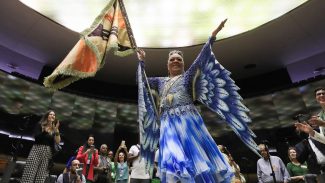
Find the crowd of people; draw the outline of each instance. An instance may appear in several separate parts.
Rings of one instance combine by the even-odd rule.
[[[309,136],[293,147],[288,147],[288,157],[290,161],[285,167],[285,165],[280,157],[276,156],[271,156],[267,144],[259,144],[259,150],[262,156],[257,163],[257,175],[259,183],[263,183],[284,182],[282,183],[295,182],[301,183],[305,182],[309,183],[324,182],[325,180],[323,175],[324,171],[325,161],[324,131],[325,121],[325,88],[321,88],[315,89],[315,98],[321,107],[322,108],[320,113],[316,115],[311,115],[301,114],[296,117],[297,121],[293,124],[298,132],[306,133]],[[321,132],[316,132],[317,128]]]
[[[88,182],[103,183],[111,183],[115,182],[122,183],[140,183],[161,182],[160,178],[159,161],[159,148],[155,153],[155,165],[154,172],[148,172],[146,168],[145,161],[140,152],[140,144],[132,145],[129,150],[123,140],[114,155],[113,151],[106,144],[102,144],[98,150],[94,147],[95,139],[94,135],[89,135],[85,144],[79,147],[77,153],[69,162],[63,173],[58,177],[57,182],[61,183],[76,182],[84,183]],[[286,183],[293,182],[301,183],[305,182],[312,183],[321,181],[325,163],[324,148],[318,145],[324,143],[325,112],[325,88],[317,88],[315,91],[315,98],[322,108],[321,112],[315,116],[311,116],[303,121],[300,119],[293,124],[299,132],[307,134],[308,138],[295,146],[288,148],[288,157],[289,161],[286,166],[281,158],[277,156],[270,155],[268,145],[263,143],[258,146],[261,157],[257,162],[257,176],[258,182],[263,183],[282,182]],[[44,182],[49,173],[49,168],[51,159],[55,152],[55,145],[59,144],[60,140],[60,134],[59,129],[60,123],[55,117],[55,112],[49,109],[40,120],[40,127],[35,138],[35,142],[27,159],[21,182]],[[234,175],[230,181],[233,183],[246,183],[245,176],[241,173],[240,168],[226,147],[222,145],[218,145],[219,149],[230,168],[229,170]]]

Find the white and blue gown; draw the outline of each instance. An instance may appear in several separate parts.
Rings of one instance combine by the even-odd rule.
[[[230,182],[233,175],[231,168],[219,150],[216,143],[209,133],[193,101],[198,100],[209,107],[213,111],[220,115],[227,122],[242,139],[245,143],[250,145],[256,151],[256,143],[251,139],[254,135],[249,129],[245,123],[251,121],[246,114],[249,110],[240,103],[241,98],[237,92],[238,88],[229,76],[230,72],[224,69],[216,60],[212,52],[211,47],[214,39],[210,38],[203,48],[198,57],[186,72],[178,76],[172,78],[166,77],[159,77],[149,78],[149,82],[151,90],[155,90],[158,96],[157,106],[159,116],[155,116],[154,112],[150,107],[151,100],[145,88],[145,82],[141,72],[144,68],[143,62],[140,62],[138,72],[139,95],[140,131],[141,151],[143,156],[151,156],[145,158],[151,163],[152,159],[151,150],[159,143],[159,162],[158,160],[161,181],[170,183],[177,182],[182,182],[187,183],[196,182],[209,183]],[[141,111],[145,111],[142,117],[141,116]],[[152,119],[157,122],[149,122]],[[160,126],[155,123],[160,123]]]

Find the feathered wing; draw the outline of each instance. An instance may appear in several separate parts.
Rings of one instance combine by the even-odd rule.
[[[141,156],[144,157],[146,164],[146,169],[151,172],[152,172],[154,161],[155,152],[159,141],[159,137],[160,133],[159,128],[158,117],[154,110],[155,110],[154,103],[150,95],[149,91],[147,87],[147,81],[145,77],[143,67],[143,63],[139,62],[137,74],[138,90],[138,117],[139,129],[141,149]]]
[[[256,136],[247,125],[251,120],[247,113],[250,110],[242,104],[242,97],[238,93],[239,88],[230,77],[231,73],[227,70],[216,60],[211,47],[213,40],[210,38],[208,42],[204,46],[194,63],[187,72],[187,74],[191,75],[193,96],[194,100],[198,100],[220,116],[232,129],[249,148],[259,155],[257,146],[253,138]]]

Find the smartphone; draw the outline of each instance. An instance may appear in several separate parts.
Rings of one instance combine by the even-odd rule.
[[[79,163],[79,169],[83,169],[84,165],[83,163]]]
[[[121,145],[119,146],[124,147],[125,145],[125,140],[122,140],[121,143]]]
[[[94,145],[90,145],[90,148],[93,149],[96,147]]]
[[[297,120],[299,122],[307,122],[311,117],[311,115],[309,114],[299,114],[295,116],[295,120]]]

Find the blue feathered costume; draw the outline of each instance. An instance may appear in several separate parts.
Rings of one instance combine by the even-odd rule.
[[[154,152],[159,142],[159,167],[161,182],[167,183],[180,182],[189,183],[196,182],[209,183],[230,182],[233,175],[231,168],[219,150],[215,142],[209,133],[198,111],[192,101],[198,100],[220,116],[233,130],[247,146],[257,153],[257,146],[252,137],[255,137],[254,133],[248,128],[247,123],[251,121],[246,113],[249,111],[241,102],[242,98],[237,92],[239,89],[230,77],[230,72],[225,69],[216,59],[211,48],[215,38],[209,38],[195,61],[186,72],[178,76],[172,78],[166,77],[157,77],[146,79],[143,71],[144,67],[144,63],[140,60],[137,75],[139,91],[138,105],[139,103],[139,118],[141,149],[142,156],[146,159],[148,167],[152,167],[154,156]],[[149,82],[152,94],[158,96],[156,103],[158,107],[155,114],[154,100],[149,93],[147,85],[147,80]]]

